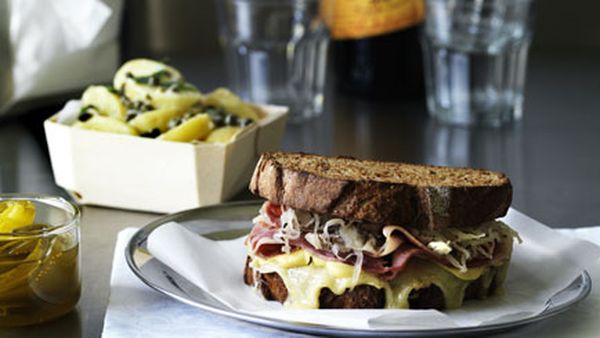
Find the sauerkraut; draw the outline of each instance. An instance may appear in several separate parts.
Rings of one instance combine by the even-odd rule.
[[[372,232],[360,230],[371,227],[368,223],[317,214],[282,206],[279,218],[279,226],[274,225],[265,203],[258,216],[254,219],[254,223],[265,222],[278,229],[272,239],[276,243],[282,244],[282,253],[289,253],[292,249],[290,242],[302,238],[312,245],[315,249],[329,252],[342,261],[354,260],[355,272],[352,278],[358,278],[365,254],[374,255],[378,252],[382,252],[388,241],[396,240],[399,244],[393,248],[398,248],[405,239],[398,240],[391,237],[404,235],[396,231],[381,237],[385,238],[382,244]],[[402,227],[416,238],[422,245],[460,271],[465,272],[468,268],[468,262],[474,259],[493,260],[498,243],[512,243],[512,239],[516,238],[521,241],[516,231],[499,221],[490,221],[473,228],[446,228],[438,231]],[[375,227],[382,230],[384,227]]]

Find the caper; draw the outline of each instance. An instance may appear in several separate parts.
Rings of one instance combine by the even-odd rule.
[[[225,125],[224,118],[224,116],[220,114],[216,114],[214,115],[210,115],[212,121],[215,125],[216,127],[220,127]]]
[[[80,114],[78,118],[79,121],[84,122],[88,120],[93,117],[93,114],[87,113],[89,112],[85,111],[81,113]]]
[[[154,138],[158,137],[161,133],[159,129],[157,128],[155,128],[150,131],[151,132],[143,133],[139,136],[150,138]]]
[[[131,109],[130,108],[127,112],[126,117],[126,121],[128,122],[130,121],[142,113],[140,112],[142,111]]]
[[[181,117],[178,117],[171,119],[168,124],[168,128],[171,129],[172,129],[178,126],[182,123],[182,119]]]
[[[249,125],[253,122],[251,119],[247,118],[242,118],[240,119],[239,120],[239,126],[241,127],[245,127]]]
[[[231,114],[227,114],[229,115],[226,115],[224,121],[225,125],[232,126],[238,125],[238,120],[237,116]]]
[[[191,111],[187,112],[183,117],[183,121],[186,121],[190,119],[196,115],[198,113]]]

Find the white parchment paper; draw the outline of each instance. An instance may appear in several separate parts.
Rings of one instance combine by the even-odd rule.
[[[286,310],[279,303],[266,301],[255,291],[243,283],[242,275],[246,254],[242,238],[229,241],[211,241],[196,234],[176,223],[166,224],[152,233],[148,240],[148,249],[158,259],[198,286],[207,291],[233,309],[271,318],[275,318],[356,329],[421,329],[489,324],[529,317],[543,310],[547,299],[568,285],[584,270],[600,261],[600,247],[588,242],[563,235],[513,209],[502,220],[518,231],[524,242],[515,247],[504,294],[481,301],[467,301],[461,309],[441,312],[433,310]]]

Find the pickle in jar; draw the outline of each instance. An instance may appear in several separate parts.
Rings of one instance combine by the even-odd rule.
[[[8,200],[0,203],[0,327],[19,326],[40,323],[60,316],[70,311],[77,303],[80,293],[80,287],[78,261],[78,232],[66,231],[55,234],[52,233],[53,227],[42,223],[36,223],[36,204],[27,200]]]
[[[5,201],[0,203],[0,233],[9,233],[16,229],[32,224],[35,218],[35,205],[30,201]]]

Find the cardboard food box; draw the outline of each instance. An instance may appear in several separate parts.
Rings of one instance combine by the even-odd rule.
[[[59,122],[59,114],[49,117],[44,124],[54,178],[57,184],[69,191],[79,203],[153,212],[168,213],[203,206],[220,203],[229,199],[247,187],[260,152],[278,150],[283,137],[288,108],[280,106],[258,106],[264,113],[265,117],[240,132],[234,141],[225,144],[183,143],[80,129]]]

